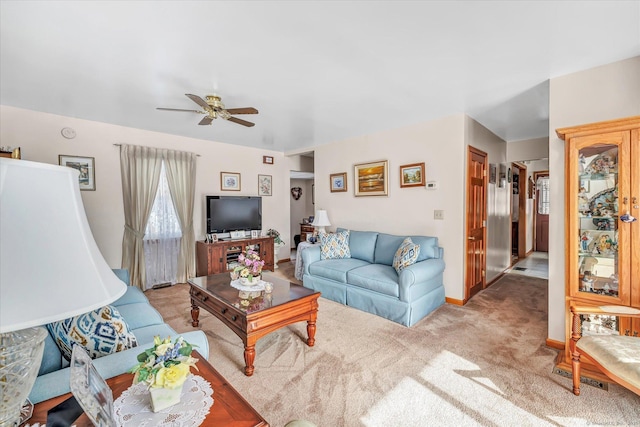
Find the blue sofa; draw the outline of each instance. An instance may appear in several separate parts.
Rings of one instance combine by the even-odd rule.
[[[381,233],[356,231],[350,230],[349,247],[351,258],[341,259],[320,259],[321,245],[309,248],[301,253],[304,265],[303,286],[322,292],[323,297],[385,318],[406,326],[413,325],[445,302],[445,295],[443,283],[443,272],[445,267],[442,248],[438,246],[437,237],[417,236],[399,236]],[[420,246],[420,253],[416,263],[407,267],[398,274],[393,266],[393,258],[398,248],[406,237],[411,237],[412,241]]]
[[[163,338],[169,336],[173,339],[182,336],[190,343],[196,345],[196,349],[204,358],[208,358],[209,348],[206,336],[201,330],[179,334],[166,324],[159,313],[150,304],[143,292],[138,287],[128,286],[125,294],[110,305],[115,306],[127,323],[137,340],[138,346],[130,349],[94,359],[93,364],[102,377],[106,379],[125,373],[137,363],[137,356],[146,349],[153,347],[153,338],[157,335]],[[34,404],[68,392],[70,391],[69,362],[63,357],[52,336],[48,334],[46,338],[43,358],[37,379],[29,397]],[[129,275],[127,270],[113,270],[122,281],[129,285]]]

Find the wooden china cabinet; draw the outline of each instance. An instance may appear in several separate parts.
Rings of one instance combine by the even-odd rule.
[[[566,327],[565,350],[558,360],[558,365],[565,370],[571,371],[571,360],[569,346],[571,321],[569,308],[571,304],[600,306],[607,305],[618,305],[640,308],[640,115],[628,118],[555,130],[558,136],[565,141],[565,232],[566,266]],[[598,333],[621,334],[640,337],[640,319],[592,315],[583,317],[583,334]],[[583,364],[583,375],[609,382],[587,358]]]

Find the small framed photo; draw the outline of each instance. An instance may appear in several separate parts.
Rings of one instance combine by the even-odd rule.
[[[253,238],[254,239],[259,237],[259,231],[257,230],[251,230],[251,238]]]
[[[274,157],[270,156],[263,156],[263,163],[266,164],[274,164]]]
[[[96,191],[95,180],[95,161],[94,157],[86,157],[63,155],[59,155],[59,165],[70,167],[79,170],[79,182],[80,190]]]
[[[272,196],[272,175],[258,175],[258,194],[261,196]]]
[[[425,162],[405,165],[400,166],[400,178],[401,188],[425,186]]]
[[[496,184],[497,180],[497,169],[496,164],[490,164],[489,167],[489,183],[492,184]]]
[[[354,165],[354,177],[355,189],[354,187],[355,196],[388,196],[388,161],[384,160],[384,161],[373,162],[358,164]]]
[[[221,191],[241,191],[241,177],[240,173],[224,172],[220,172],[221,180]]]
[[[347,192],[347,172],[341,173],[330,174],[330,192]]]

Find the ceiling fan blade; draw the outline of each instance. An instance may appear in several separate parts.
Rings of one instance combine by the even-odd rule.
[[[247,107],[245,108],[238,108],[226,109],[227,112],[233,115],[238,114],[258,114],[258,110],[252,107]]]
[[[202,98],[196,95],[190,94],[184,94],[188,97],[206,110],[211,108]]]
[[[244,120],[233,117],[229,117],[227,120],[244,126],[249,127],[253,127],[255,124]]]
[[[164,108],[158,107],[157,110],[171,111],[175,111],[192,112],[204,114],[205,113],[198,110],[179,109],[169,108]]]
[[[206,116],[197,124],[202,125],[210,125],[212,123],[213,119],[212,117]]]

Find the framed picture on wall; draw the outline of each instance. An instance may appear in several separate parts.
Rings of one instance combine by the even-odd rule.
[[[272,175],[258,175],[258,195],[263,196],[272,196]]]
[[[330,174],[330,192],[347,192],[347,172],[341,173]]]
[[[358,164],[354,166],[354,187],[355,196],[384,196],[388,195],[388,161],[384,160],[384,161],[373,162]]]
[[[497,169],[496,164],[490,164],[489,167],[489,183],[492,184],[496,184],[497,178]]]
[[[95,180],[95,161],[94,157],[86,157],[63,155],[59,155],[59,165],[70,167],[79,171],[79,184],[80,190],[96,191]]]
[[[240,173],[225,172],[221,172],[221,191],[241,191],[241,177]]]
[[[405,165],[400,166],[400,183],[401,188],[425,186],[425,162]]]

